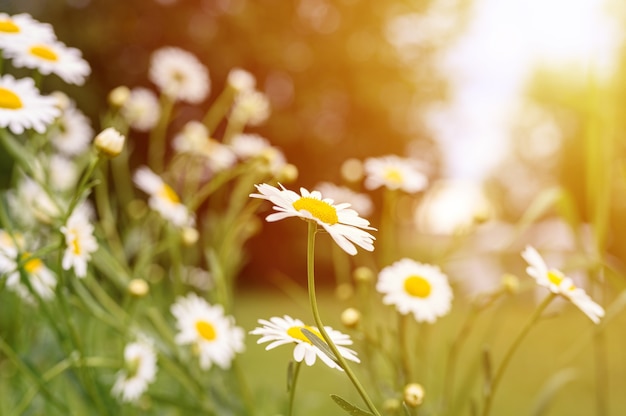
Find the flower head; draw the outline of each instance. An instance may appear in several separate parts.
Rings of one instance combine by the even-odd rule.
[[[243,90],[237,97],[234,103],[230,117],[232,119],[242,124],[247,124],[253,126],[260,125],[269,117],[270,111],[270,104],[268,98],[261,92],[254,90]]]
[[[131,127],[139,131],[148,131],[155,127],[160,117],[160,106],[156,95],[150,89],[138,87],[131,90],[127,99],[125,99],[120,110],[122,115]]]
[[[102,153],[107,156],[112,157],[116,156],[120,154],[123,148],[125,140],[125,137],[115,129],[111,127],[105,129],[98,134],[94,140],[94,144],[98,150]]]
[[[121,370],[117,373],[117,377],[112,389],[113,395],[118,397],[125,402],[135,402],[147,389],[149,384],[155,381],[157,370],[157,357],[152,345],[148,340],[141,340],[126,345],[124,349],[124,358],[125,368]]]
[[[208,129],[201,123],[196,121],[190,121],[185,125],[183,129],[173,140],[173,148],[179,153],[185,153],[203,157],[206,161],[210,169],[214,171],[220,171],[232,167],[236,162],[236,157],[232,150],[227,146],[210,137]]]
[[[89,64],[83,59],[80,50],[68,47],[61,42],[56,40],[30,39],[5,45],[5,52],[7,57],[12,58],[13,64],[17,67],[24,67],[38,70],[41,74],[48,75],[52,73],[57,75],[67,83],[78,85],[82,85],[91,71]]]
[[[244,348],[244,333],[242,329],[234,324],[234,319],[230,316],[225,316],[221,305],[211,305],[194,293],[190,293],[185,297],[179,297],[171,307],[171,312],[177,320],[176,326],[179,331],[175,338],[176,343],[180,345],[192,345],[194,351],[199,357],[201,369],[208,370],[214,363],[223,369],[228,369],[236,353],[242,352]]]
[[[23,133],[25,129],[33,129],[39,133],[44,133],[47,128],[61,112],[56,106],[57,100],[52,97],[42,96],[35,86],[34,80],[30,78],[25,78],[17,80],[11,75],[6,75],[0,77],[0,127],[6,127],[15,134],[19,134]]]
[[[377,291],[383,294],[383,304],[394,305],[399,312],[403,314],[412,313],[417,321],[433,323],[439,317],[443,316],[449,312],[453,295],[446,276],[437,266],[419,263],[411,259],[404,258],[381,270],[376,287]]]
[[[300,362],[304,361],[307,365],[312,366],[318,357],[331,368],[342,370],[340,366],[324,352],[312,343],[302,330],[305,329],[311,334],[318,337],[321,342],[325,342],[319,331],[316,327],[306,325],[301,321],[286,315],[283,317],[273,317],[268,320],[259,319],[258,322],[263,327],[258,327],[249,333],[255,335],[259,335],[263,336],[256,342],[259,344],[272,341],[265,349],[270,350],[278,346],[286,344],[295,344],[293,355],[295,361]],[[332,327],[326,326],[324,328],[342,356],[346,359],[356,362],[360,362],[357,356],[356,352],[346,347],[346,345],[352,345],[352,341],[349,336],[331,328]]]
[[[522,256],[528,264],[526,270],[529,275],[534,278],[538,285],[548,288],[553,293],[561,295],[570,301],[575,305],[595,323],[598,324],[605,313],[603,308],[592,300],[583,289],[576,287],[572,280],[557,269],[549,269],[544,260],[534,247],[528,245],[522,253]]]
[[[90,222],[88,209],[86,205],[79,205],[74,210],[68,219],[65,225],[60,229],[65,238],[66,247],[62,261],[62,266],[65,271],[73,268],[78,277],[85,277],[87,273],[87,264],[91,257],[91,253],[95,252],[98,248],[98,243],[94,236],[94,227]]]
[[[373,242],[375,238],[369,233],[363,230],[376,230],[369,225],[369,221],[360,217],[357,212],[349,208],[351,204],[343,203],[335,205],[332,199],[322,198],[321,192],[315,191],[310,192],[304,188],[301,188],[301,194],[285,189],[282,185],[280,189],[267,184],[255,185],[259,193],[250,195],[250,197],[265,199],[273,203],[277,212],[269,215],[266,220],[270,222],[281,220],[290,217],[298,217],[310,221],[314,221],[327,231],[338,245],[349,254],[354,256],[357,252],[355,244],[368,251],[374,251]]]
[[[210,87],[210,80],[208,71],[204,65],[192,54],[179,48],[173,47],[164,47],[154,52],[151,58],[151,63],[149,73],[150,80],[160,89],[162,93],[174,100],[186,101],[190,103],[200,103],[207,97]]]
[[[256,84],[256,80],[254,76],[249,72],[243,69],[238,68],[234,68],[229,71],[227,78],[227,84],[236,91],[238,92],[254,90]]]
[[[425,174],[420,171],[417,161],[403,158],[393,155],[376,158],[367,158],[364,163],[364,168],[366,175],[365,184],[366,188],[372,190],[383,186],[389,189],[394,190],[400,189],[408,193],[413,193],[421,191],[426,187],[428,180]]]
[[[25,13],[18,14],[11,16],[5,13],[0,13],[0,47],[4,47],[27,39],[50,40],[55,39],[54,31],[51,25],[46,23],[42,23],[32,18],[29,14]]]
[[[182,204],[177,193],[155,173],[147,167],[140,167],[135,173],[133,179],[136,185],[150,196],[148,203],[151,208],[160,214],[163,218],[180,227],[186,226],[192,223],[193,219],[190,214],[185,205]]]
[[[70,156],[74,156],[82,154],[88,149],[94,134],[89,119],[72,103],[62,111],[61,115],[57,120],[55,125],[57,128],[53,130],[50,139],[54,148],[66,155]]]

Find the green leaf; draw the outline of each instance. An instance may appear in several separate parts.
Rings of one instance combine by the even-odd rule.
[[[324,340],[312,332],[305,328],[301,328],[301,331],[312,344],[318,348],[323,352],[330,358],[339,365],[340,365],[335,355]]]
[[[331,398],[344,410],[349,414],[353,416],[373,416],[373,414],[362,409],[361,409],[345,400],[337,395],[331,394]]]

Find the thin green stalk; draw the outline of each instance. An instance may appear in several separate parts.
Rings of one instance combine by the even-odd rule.
[[[538,320],[543,312],[550,303],[555,299],[557,295],[553,293],[550,293],[535,310],[532,315],[513,342],[506,353],[502,361],[497,369],[493,378],[485,393],[483,410],[482,415],[485,416],[489,415],[491,409],[493,397],[498,387],[506,369],[519,346],[532,327]]]
[[[72,213],[74,209],[80,200],[83,194],[88,187],[88,182],[100,160],[98,156],[93,155],[90,160],[89,164],[84,172],[73,196],[68,208],[63,222],[65,223],[67,219]]]
[[[394,260],[393,257],[396,252],[397,254],[396,243],[396,237],[395,233],[396,229],[395,216],[395,212],[398,196],[398,191],[386,189],[383,195],[383,204],[380,231],[381,229],[381,241],[378,245],[381,249],[381,264],[389,264]]]
[[[307,271],[309,299],[313,314],[314,319],[319,331],[323,338],[330,348],[342,369],[343,369],[372,413],[377,416],[381,416],[356,376],[351,369],[326,331],[320,316],[316,299],[314,268],[314,257],[315,237],[317,230],[317,223],[312,221],[308,221],[308,235],[307,258]]]
[[[410,320],[409,315],[398,313],[398,347],[400,351],[401,363],[401,367],[404,384],[414,381],[412,377],[410,354],[408,348],[407,341],[408,327]]]
[[[174,101],[163,93],[160,100],[161,115],[158,123],[150,133],[148,151],[148,161],[150,168],[158,174],[162,172],[164,168],[166,151],[165,140],[167,129],[174,104]]]
[[[293,377],[290,383],[289,390],[289,403],[287,416],[293,416],[293,411],[295,392],[299,374],[301,367],[302,362],[295,362],[295,369],[293,373]]]
[[[224,117],[230,108],[235,97],[236,91],[229,85],[227,85],[211,106],[202,121],[209,131],[210,134],[213,134],[220,122]]]

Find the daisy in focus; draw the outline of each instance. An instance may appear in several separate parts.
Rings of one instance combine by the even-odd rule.
[[[361,218],[355,210],[349,208],[349,203],[334,204],[333,199],[323,198],[320,192],[316,191],[310,192],[304,188],[300,188],[301,194],[285,189],[281,184],[279,189],[267,184],[255,185],[259,193],[250,195],[250,197],[264,199],[273,203],[275,212],[265,218],[269,223],[291,217],[298,217],[310,221],[314,221],[330,234],[334,241],[345,251],[351,255],[355,255],[357,251],[355,244],[368,251],[374,251],[373,242],[375,238],[365,230],[376,230],[371,227],[368,220]]]
[[[241,160],[248,160],[254,158],[264,158],[267,162],[268,169],[273,176],[278,176],[287,163],[286,159],[282,151],[276,147],[272,146],[267,139],[257,134],[244,134],[236,134],[230,143],[230,147],[237,157]]]
[[[192,345],[194,354],[199,356],[200,366],[203,370],[208,370],[214,364],[223,369],[229,369],[234,356],[244,350],[244,333],[242,328],[236,326],[232,317],[224,315],[224,311],[221,305],[211,305],[194,293],[190,293],[185,297],[179,297],[170,309],[177,321],[176,325],[178,332],[175,338],[175,342],[180,345]]]
[[[575,305],[597,325],[605,313],[604,309],[590,298],[584,290],[575,286],[574,282],[560,271],[556,269],[548,269],[544,260],[534,247],[528,245],[522,253],[522,257],[527,261],[528,266],[526,270],[529,275],[534,278],[538,285],[548,288],[554,294],[561,295],[570,301]]]
[[[151,62],[149,72],[149,78],[159,89],[163,94],[174,100],[185,101],[194,104],[200,103],[208,96],[210,88],[210,80],[208,71],[204,65],[192,54],[179,48],[173,47],[164,47],[154,52],[151,58]]]
[[[447,314],[450,310],[453,294],[446,275],[436,266],[420,263],[408,258],[404,258],[381,270],[379,274],[376,286],[376,290],[383,295],[383,304],[394,305],[400,314],[412,313],[418,322],[425,322],[434,323],[436,319]]]
[[[250,334],[262,336],[257,342],[257,344],[270,342],[265,349],[270,350],[281,345],[290,344],[295,344],[293,355],[295,361],[300,362],[304,361],[308,366],[312,366],[318,357],[331,368],[335,368],[343,371],[339,365],[325,353],[311,342],[301,329],[306,329],[315,336],[317,336],[321,342],[325,342],[317,328],[306,325],[301,321],[286,315],[283,317],[273,317],[268,320],[261,319],[257,322],[263,326],[254,329]],[[354,362],[360,362],[357,356],[356,352],[345,346],[353,343],[349,336],[327,326],[323,327],[343,357]]]
[[[86,77],[90,74],[91,70],[89,64],[82,58],[82,54],[79,49],[68,47],[58,40],[53,40],[30,39],[24,41],[7,44],[4,51],[6,57],[11,58],[14,66],[35,69],[44,75],[55,74],[69,84],[80,85],[84,84]]]
[[[16,79],[11,75],[6,75],[0,77],[0,127],[7,128],[15,134],[21,134],[27,129],[33,129],[39,133],[44,133],[48,127],[60,113],[56,105],[57,101],[54,97],[42,96],[35,86],[34,80],[30,78]]]
[[[185,205],[183,205],[177,193],[156,174],[146,166],[139,168],[134,174],[133,179],[136,185],[150,196],[148,203],[151,209],[159,213],[162,217],[176,226],[181,227],[191,225],[194,221]]]
[[[89,216],[89,211],[87,206],[83,204],[76,207],[68,219],[65,225],[60,228],[60,230],[64,236],[66,247],[62,261],[62,266],[64,270],[74,269],[77,277],[82,278],[87,275],[87,266],[93,252],[98,249],[98,243],[94,236],[94,227],[91,223]]]
[[[376,158],[367,158],[364,163],[364,168],[366,176],[365,183],[365,187],[370,190],[376,189],[380,187],[384,187],[393,190],[401,190],[410,193],[415,193],[425,189],[428,183],[427,177],[420,169],[419,163],[415,160],[403,158],[393,155]]]
[[[29,39],[47,40],[51,40],[55,39],[54,31],[51,25],[46,23],[42,23],[32,18],[29,14],[23,13],[11,16],[5,13],[0,13],[0,47],[4,47],[22,41]]]
[[[112,389],[113,395],[120,398],[124,402],[135,402],[148,389],[148,385],[155,381],[157,370],[157,356],[151,344],[146,340],[141,340],[126,345],[124,349],[124,368],[117,373],[117,377]]]

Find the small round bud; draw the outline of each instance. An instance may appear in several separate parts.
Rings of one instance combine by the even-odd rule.
[[[363,266],[360,267],[356,268],[353,273],[353,276],[356,281],[362,283],[368,283],[373,281],[374,279],[374,273],[369,267]]]
[[[195,244],[198,240],[199,238],[199,233],[197,229],[193,227],[187,226],[182,229],[182,242],[187,246],[191,246]]]
[[[342,312],[341,317],[341,321],[343,325],[349,328],[355,328],[359,322],[361,317],[361,313],[357,309],[353,308],[347,308]]]
[[[353,295],[354,293],[354,289],[351,283],[342,283],[338,285],[337,285],[335,289],[335,296],[340,300],[346,300],[350,299]]]
[[[128,290],[130,294],[136,297],[142,297],[146,295],[149,291],[149,285],[145,280],[141,279],[132,279],[128,285]]]
[[[364,171],[363,164],[359,159],[351,158],[344,161],[340,169],[341,175],[346,181],[351,182],[356,182],[360,181],[363,177]]]
[[[119,86],[111,90],[108,96],[108,100],[110,105],[114,107],[122,107],[130,97],[131,93],[129,88],[125,86]]]
[[[95,137],[94,144],[97,150],[103,154],[109,157],[114,157],[120,154],[123,148],[125,140],[125,137],[115,129],[111,127],[105,129]]]
[[[289,183],[294,182],[298,177],[299,172],[296,166],[292,164],[288,163],[287,162],[282,168],[279,174],[279,177],[282,182]]]
[[[501,285],[507,293],[513,294],[517,293],[519,289],[519,279],[515,275],[508,273],[507,273],[502,276],[501,281]]]
[[[422,404],[425,395],[424,388],[420,384],[416,383],[410,383],[405,386],[403,393],[404,402],[410,407],[416,407]]]

